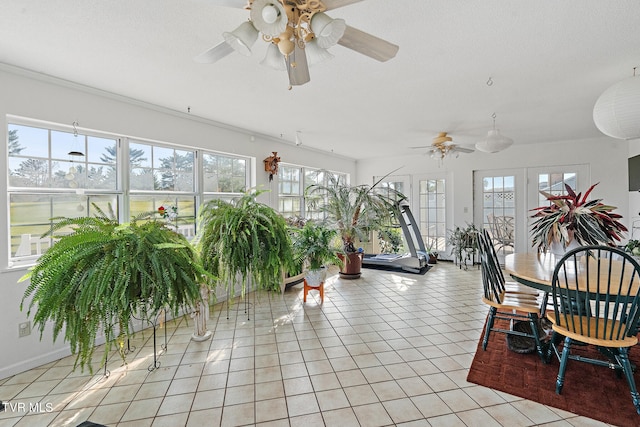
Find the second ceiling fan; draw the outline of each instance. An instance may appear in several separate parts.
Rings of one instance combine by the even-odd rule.
[[[427,154],[428,152],[431,157],[443,160],[448,155],[455,153],[456,157],[460,153],[471,153],[475,151],[472,149],[463,147],[454,143],[452,137],[447,134],[447,132],[440,132],[433,140],[432,144],[430,146],[412,147],[413,148],[428,148]]]
[[[195,57],[196,61],[202,63],[214,63],[235,51],[247,56],[251,56],[251,48],[261,33],[263,40],[269,43],[266,55],[261,64],[280,70],[287,70],[290,85],[302,85],[310,81],[309,66],[334,56],[326,49],[338,44],[380,61],[386,61],[396,56],[399,46],[347,25],[343,19],[332,19],[323,12],[361,1],[359,0],[216,0],[218,5],[232,7],[243,7],[250,10],[250,18],[233,31],[223,33],[224,41]]]

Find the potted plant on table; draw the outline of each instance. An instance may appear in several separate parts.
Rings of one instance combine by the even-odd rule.
[[[167,227],[165,221],[156,220],[149,213],[120,225],[112,213],[108,216],[95,205],[97,217],[53,218],[58,221],[47,234],[58,240],[19,281],[30,280],[22,300],[21,309],[28,303],[28,315],[34,310],[34,322],[42,335],[49,322],[53,323],[53,340],[63,331],[65,341],[69,342],[73,354],[77,354],[75,365],[93,371],[91,362],[98,334],[101,329],[106,337],[102,365],[106,363],[108,355],[116,338],[120,345],[135,333],[130,326],[132,316],[144,313],[151,318],[166,309],[175,316],[201,302],[200,285],[213,279],[203,268],[195,251],[186,238]]]
[[[604,204],[601,199],[587,200],[597,183],[591,186],[584,195],[575,192],[569,185],[565,184],[567,195],[553,195],[544,191],[540,191],[551,204],[533,209],[535,213],[530,217],[535,220],[531,226],[532,247],[537,245],[539,250],[550,250],[561,253],[568,248],[570,244],[581,246],[601,244],[615,246],[621,239],[623,233],[627,231],[626,227],[618,221],[622,216],[612,212],[616,207]],[[559,245],[559,249],[554,248]]]
[[[272,208],[255,199],[265,191],[255,190],[246,193],[232,202],[216,199],[205,204],[201,210],[200,221],[200,229],[197,239],[197,247],[206,270],[217,276],[227,287],[235,285],[236,279],[240,279],[242,296],[246,292],[248,283],[258,289],[281,292],[284,285],[283,278],[283,271],[289,271],[295,268],[290,236],[290,231],[284,218]]]
[[[351,186],[339,180],[332,174],[328,173],[329,180],[328,184],[317,184],[309,186],[306,191],[312,207],[318,209],[324,216],[324,222],[327,227],[335,229],[342,241],[342,251],[337,254],[343,260],[340,276],[346,279],[358,279],[361,274],[362,259],[364,255],[363,251],[357,249],[356,245],[360,242],[366,241],[372,231],[378,230],[389,224],[395,216],[397,208],[396,201],[405,198],[402,194],[390,188],[377,187],[384,177],[372,185],[363,185]]]

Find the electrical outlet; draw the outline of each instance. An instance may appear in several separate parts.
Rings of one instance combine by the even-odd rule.
[[[31,326],[30,321],[28,321],[19,324],[19,337],[25,337],[31,334]]]

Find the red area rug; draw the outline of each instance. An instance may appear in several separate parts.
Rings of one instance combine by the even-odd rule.
[[[563,389],[560,395],[555,394],[555,383],[559,366],[558,359],[554,355],[548,365],[544,365],[536,353],[521,354],[508,350],[504,334],[492,332],[486,351],[482,350],[481,338],[468,375],[467,381],[591,418],[622,427],[640,426],[640,416],[636,413],[627,383],[622,375],[619,379],[613,370],[587,363],[570,360],[567,367]],[[593,346],[572,346],[572,354],[596,357],[598,353]],[[633,364],[640,367],[640,348],[632,348],[630,357]],[[635,375],[636,385],[640,388],[640,374],[636,370]],[[504,328],[509,324],[505,321],[496,321],[497,325]]]

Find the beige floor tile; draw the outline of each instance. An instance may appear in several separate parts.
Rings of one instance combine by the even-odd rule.
[[[303,394],[313,392],[313,386],[310,377],[299,377],[295,378],[287,379],[283,381],[285,393],[287,396]]]
[[[232,405],[236,405],[249,403],[254,401],[254,385],[250,384],[250,385],[239,386],[235,387],[230,387],[226,389],[224,404],[225,406]]]
[[[170,395],[166,396],[163,401],[158,411],[157,416],[169,415],[182,413],[191,411],[192,404],[196,393],[185,393],[187,394]]]
[[[477,403],[467,395],[464,391],[460,389],[456,389],[437,393],[438,397],[443,401],[455,412],[468,410],[475,409],[479,407]]]
[[[286,400],[288,411],[289,416],[292,417],[303,415],[311,414],[319,411],[319,407],[316,398],[315,394],[311,393],[306,394],[300,394],[286,397]]]
[[[187,422],[185,427],[192,427],[215,426],[219,426],[222,416],[222,407],[219,408],[210,409],[204,410],[195,410],[190,412]]]
[[[328,373],[324,374],[314,375],[310,377],[315,392],[339,388],[341,387],[340,383],[336,374],[334,373]]]
[[[189,413],[187,412],[182,412],[182,413],[167,415],[160,416],[156,416],[152,423],[152,427],[169,427],[184,426],[187,422],[188,417]]]
[[[220,422],[221,427],[227,427],[253,424],[255,421],[255,407],[253,402],[243,404],[223,407],[221,423]]]
[[[524,426],[533,424],[532,420],[530,420],[509,403],[498,405],[485,408],[486,411],[498,422],[503,425],[507,424],[516,427]]]
[[[274,381],[270,382],[260,383],[255,384],[255,397],[256,401],[266,400],[280,398],[285,396],[284,385],[282,381]]]
[[[130,402],[122,402],[124,403],[119,403],[107,405],[101,405],[95,408],[92,414],[90,414],[89,419],[93,422],[100,424],[109,425],[115,425],[120,420],[130,404]]]
[[[349,387],[344,388],[344,391],[352,407],[353,406],[357,406],[380,402],[379,401],[378,398],[373,389],[369,384],[363,384],[365,385],[360,385]]]
[[[288,418],[287,405],[285,398],[275,398],[277,399],[262,400],[255,403],[256,417],[255,423],[259,423],[280,419],[284,419]]]
[[[488,413],[483,409],[474,409],[474,410],[458,412],[456,414],[460,420],[462,420],[466,426],[471,427],[497,427],[501,425]]]
[[[48,394],[59,384],[61,380],[48,380],[44,381],[36,381],[30,384],[23,389],[15,396],[14,400],[25,400],[31,398],[44,396]]]
[[[366,405],[353,407],[353,410],[361,426],[366,427],[386,426],[394,423],[381,403],[374,403]]]
[[[410,398],[414,404],[421,412],[425,418],[429,418],[442,415],[448,414],[454,412],[453,410],[446,405],[438,395],[433,393],[425,395],[415,396]]]
[[[349,402],[344,391],[341,389],[333,389],[324,391],[316,392],[316,397],[318,401],[321,411],[329,411],[331,410],[349,407]]]
[[[399,385],[396,381],[384,381],[382,382],[372,383],[371,386],[380,401],[385,401],[390,400],[401,399],[407,397],[407,396]]]
[[[129,407],[123,415],[121,422],[139,420],[147,418],[151,418],[155,416],[162,402],[163,398],[151,398],[153,399],[136,400],[132,402]]]
[[[382,402],[385,409],[395,424],[418,420],[423,418],[422,413],[417,409],[412,401],[408,398],[400,398],[402,399],[390,400]]]

